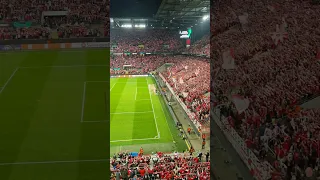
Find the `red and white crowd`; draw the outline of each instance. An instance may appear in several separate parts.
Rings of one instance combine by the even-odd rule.
[[[163,75],[166,79],[175,92],[192,112],[195,113],[195,119],[201,123],[206,123],[209,121],[210,101],[210,64],[208,60],[200,57],[184,56],[178,56],[173,66],[167,69],[167,70]]]
[[[159,67],[166,63],[174,61],[172,60],[167,56],[158,56],[154,55],[144,56],[136,55],[134,56],[112,56],[110,59],[110,74],[113,75],[134,74],[147,74],[155,70]],[[127,68],[124,68],[125,66],[126,65],[131,65]]]
[[[49,38],[48,30],[50,33],[51,28],[56,30],[58,28],[59,37],[90,37],[95,36],[93,37],[109,35],[109,26],[108,28],[109,20],[109,10],[110,2],[106,0],[94,0],[90,1],[80,0],[50,0],[46,1],[40,0],[25,0],[27,1],[17,0],[10,1],[8,0],[0,0],[0,22],[3,24],[9,23],[10,27],[0,27],[0,40],[9,39],[28,39]],[[11,26],[13,22],[27,22],[25,21],[32,22],[32,27],[15,28]],[[46,11],[67,11],[67,15],[56,16],[42,15]],[[101,28],[93,27],[90,25],[97,24],[101,25]]]
[[[181,179],[193,180],[197,179],[202,180],[210,180],[210,163],[209,156],[206,156],[206,158],[197,156],[192,156],[188,153],[175,153],[167,154],[160,152],[156,153],[151,155],[141,155],[134,157],[127,153],[119,153],[110,159],[111,177],[112,180],[128,179],[143,180],[170,179],[183,180]]]
[[[210,35],[204,35],[201,39],[192,44],[188,50],[189,53],[199,55],[207,55],[205,56],[210,57]]]
[[[274,168],[278,175],[273,174],[273,179],[315,179],[320,177],[320,120],[320,109],[304,109],[300,107],[302,101],[311,97],[317,97],[320,93],[320,62],[320,27],[319,17],[320,11],[319,5],[315,5],[310,1],[262,1],[232,0],[219,2],[213,7],[211,16],[214,17],[211,29],[211,43],[212,49],[211,54],[214,70],[211,74],[212,82],[212,90],[216,105],[224,104],[221,109],[223,115],[227,116],[230,125],[236,129],[241,137],[246,141],[248,147],[262,160],[267,160]]]
[[[119,29],[111,30],[111,45],[113,52],[117,53],[130,52],[163,52],[174,51],[182,47],[181,40],[177,31],[168,30],[154,29],[144,29],[138,30],[140,29],[129,28],[131,29]]]

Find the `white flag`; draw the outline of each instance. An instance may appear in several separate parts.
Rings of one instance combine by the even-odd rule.
[[[233,95],[232,98],[233,103],[234,103],[239,114],[240,114],[246,110],[249,106],[249,102],[250,103],[248,99],[246,99],[243,97],[239,95]]]
[[[238,17],[240,22],[242,26],[246,26],[248,23],[248,13],[244,13],[243,15],[239,16]]]
[[[276,32],[272,33],[271,32],[272,36],[271,37],[275,44],[276,45],[280,44],[278,43],[285,41],[283,40],[288,38],[288,32],[287,34],[285,27],[286,29],[286,24],[282,24],[281,26],[277,25],[276,26]]]
[[[276,8],[274,6],[268,5],[267,4],[267,9],[271,11],[271,12],[275,12]]]
[[[188,94],[187,92],[182,92],[183,97],[185,98],[189,95]]]
[[[195,72],[195,74],[197,77],[200,72],[200,68],[198,68]]]
[[[235,69],[235,63],[234,50],[232,49],[230,49],[226,51],[223,54],[223,59],[224,63],[222,64],[222,68],[225,69]]]
[[[181,84],[185,83],[184,82],[182,78],[183,77],[180,77],[179,82]]]

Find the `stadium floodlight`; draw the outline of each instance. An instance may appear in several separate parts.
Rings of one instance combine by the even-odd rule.
[[[202,19],[204,21],[208,19],[209,19],[209,15],[204,15]]]
[[[114,22],[113,18],[110,18],[110,22]]]
[[[136,28],[145,28],[147,26],[145,24],[141,24],[139,25],[135,25]]]
[[[126,28],[132,28],[132,25],[130,24],[124,24],[122,25],[121,26],[121,27]]]

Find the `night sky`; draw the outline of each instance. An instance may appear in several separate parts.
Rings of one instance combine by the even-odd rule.
[[[160,7],[161,1],[162,0],[110,0],[110,17],[152,17],[156,14],[159,7]]]

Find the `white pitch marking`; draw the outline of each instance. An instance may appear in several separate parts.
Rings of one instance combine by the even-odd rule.
[[[137,90],[138,88],[136,86],[135,98],[136,101],[137,99]]]
[[[111,87],[110,92],[111,92],[114,87],[117,83],[113,83],[115,84]]]
[[[16,68],[15,70],[11,75],[4,85],[2,87],[0,90],[0,94],[1,94],[11,80],[19,68]]]
[[[153,103],[150,91],[150,88],[148,92],[149,94],[152,107],[152,110],[154,117],[156,127],[158,138],[160,138],[160,134],[158,128],[157,122],[154,109]],[[148,79],[145,79],[148,81],[146,81],[149,88]]]
[[[124,112],[110,113],[111,114],[138,114],[149,113],[153,113],[153,111],[143,111],[139,112]]]
[[[118,82],[116,83],[123,84],[136,84],[136,82]]]
[[[148,100],[149,101],[151,99],[140,99],[135,101],[147,101]]]
[[[0,166],[18,165],[24,165],[41,164],[51,164],[68,163],[72,163],[89,162],[106,162],[110,160],[108,159],[97,159],[95,160],[78,160],[62,161],[47,161],[31,162],[33,161],[29,162],[22,162],[6,163],[0,163]]]
[[[83,94],[82,105],[81,120],[80,122],[83,122],[84,113],[84,109],[86,96],[86,82],[84,82]]]
[[[135,141],[151,140],[159,139],[159,137],[155,137],[157,138],[151,138],[137,139],[131,139],[123,140],[119,140],[109,141],[112,142],[122,142]]]

